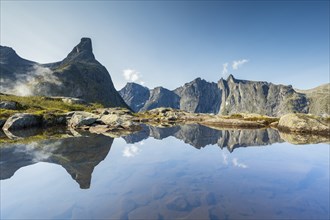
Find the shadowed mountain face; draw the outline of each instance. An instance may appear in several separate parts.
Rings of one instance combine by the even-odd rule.
[[[191,82],[184,85],[174,90],[174,91],[180,98],[180,109],[190,112],[209,113],[218,113],[221,102],[221,90],[219,90],[216,83],[211,83],[201,79],[202,78],[197,78]]]
[[[217,144],[221,149],[227,148],[229,152],[233,152],[233,150],[240,147],[259,146],[269,145],[275,143],[279,143],[283,142],[277,130],[271,129],[256,129],[234,130],[217,130],[204,126],[197,124],[188,124],[172,127],[162,127],[144,126],[142,130],[136,133],[123,137],[127,143],[134,143],[139,142],[150,137],[157,139],[163,139],[172,136],[198,149],[200,149],[208,145],[213,145]]]
[[[173,108],[178,109],[180,105],[179,104],[180,99],[179,96],[172,91],[169,90],[162,87],[158,87],[153,89],[150,91],[150,96],[148,100],[147,100],[145,104],[145,105],[139,110],[144,111],[160,107],[169,107]]]
[[[89,135],[89,137],[73,137],[56,140],[46,140],[37,142],[33,142],[29,144],[7,144],[0,148],[1,162],[0,179],[7,179],[14,175],[17,170],[23,167],[31,165],[40,162],[45,162],[57,164],[62,166],[80,186],[80,188],[85,189],[90,187],[92,173],[94,169],[107,155],[113,142],[113,139],[102,135]]]
[[[135,102],[137,92],[128,84],[121,90],[121,94],[124,99],[132,108],[138,105],[140,110],[148,110],[159,107],[172,107],[190,112],[203,113],[227,114],[240,113],[255,113],[273,116],[280,116],[284,114],[292,112],[309,113],[320,115],[330,115],[330,108],[328,102],[330,91],[330,83],[314,89],[305,91],[299,90],[294,90],[291,86],[281,85],[277,85],[267,82],[257,81],[239,80],[230,75],[227,80],[221,79],[217,83],[209,82],[198,78],[172,91],[162,88],[163,92],[158,92],[157,89],[150,90],[153,94],[148,97],[144,96],[143,101]],[[178,95],[174,97],[173,93]],[[135,88],[139,87],[136,84]],[[145,104],[141,107],[144,102]]]
[[[119,93],[123,98],[127,104],[131,107],[132,110],[136,112],[140,111],[141,108],[144,107],[145,103],[146,103],[150,96],[150,92],[148,88],[135,83],[127,83],[127,84],[124,88],[119,91]]]
[[[41,64],[26,60],[18,56],[12,48],[0,46],[1,85],[0,92],[18,95],[31,95],[54,96],[63,96],[81,98],[92,103],[100,103],[107,107],[113,107],[117,106],[124,107],[128,107],[119,94],[115,89],[113,83],[109,74],[105,67],[96,60],[92,51],[92,43],[90,38],[82,38],[80,43],[76,46],[73,49],[63,61],[46,64]]]

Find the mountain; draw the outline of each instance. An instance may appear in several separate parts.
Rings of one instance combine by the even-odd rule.
[[[295,90],[303,94],[307,97],[309,105],[309,113],[317,115],[329,115],[330,113],[330,83],[327,83],[312,89],[306,90]]]
[[[216,83],[203,80],[198,78],[172,91],[162,88],[161,95],[155,95],[145,96],[143,103],[146,103],[141,108],[142,102],[136,103],[132,101],[128,104],[132,107],[139,104],[140,111],[148,110],[158,107],[170,107],[197,113],[231,114],[238,113],[255,113],[273,116],[280,116],[284,114],[293,112],[308,113],[319,115],[330,115],[330,105],[328,101],[330,98],[330,83],[311,90],[294,90],[291,85],[277,85],[272,83],[260,81],[253,81],[236,79],[232,74],[226,80],[222,78]],[[129,100],[134,100],[136,92],[130,89],[129,83],[121,90],[130,95]],[[158,88],[149,91],[151,94],[158,90]],[[128,101],[127,96],[122,96],[127,103]],[[173,93],[178,95],[174,97]],[[147,87],[143,87],[145,91]]]
[[[178,109],[180,105],[180,97],[172,91],[169,90],[162,87],[156,87],[150,91],[150,96],[148,100],[147,100],[145,104],[145,105],[139,110],[144,111],[160,107],[169,107],[173,108]]]
[[[174,91],[180,98],[180,109],[190,112],[209,113],[218,113],[221,99],[221,93],[216,83],[210,82],[205,81],[200,78],[197,78],[191,82],[184,85],[174,90]]]
[[[128,107],[115,88],[109,73],[105,67],[96,60],[92,50],[92,43],[90,38],[82,38],[79,44],[73,48],[66,58],[58,62],[46,64],[41,64],[31,61],[26,60],[18,56],[12,48],[0,46],[1,87],[0,92],[18,95],[62,96],[80,98],[92,103],[100,103],[107,107],[112,107],[116,106],[123,107]]]
[[[121,96],[125,101],[131,108],[133,111],[137,112],[143,107],[150,96],[150,92],[148,88],[135,83],[127,83],[127,84],[124,88],[119,91],[119,93]]]
[[[226,81],[222,79],[218,82],[218,87],[222,93],[221,104],[219,113],[224,114],[241,113],[239,112],[255,113],[273,116],[280,116],[286,113],[293,112],[298,112],[307,113],[308,109],[307,100],[305,96],[295,91],[292,86],[278,85],[266,82],[259,81],[237,80],[231,74]]]

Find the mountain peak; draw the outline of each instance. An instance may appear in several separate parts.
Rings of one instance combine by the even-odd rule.
[[[78,45],[75,47],[78,51],[79,53],[79,49],[81,51],[87,51],[92,53],[92,42],[90,38],[83,37]]]
[[[236,80],[232,74],[230,74],[227,79],[228,82],[235,82],[235,80]]]
[[[81,61],[94,61],[95,59],[92,49],[92,42],[90,38],[83,37],[78,45],[74,47],[72,51],[70,52],[65,60],[68,61],[76,60]]]

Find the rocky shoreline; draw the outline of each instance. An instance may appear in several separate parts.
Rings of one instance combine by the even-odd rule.
[[[31,128],[45,128],[55,126],[65,126],[70,129],[87,131],[91,133],[102,134],[112,137],[124,136],[137,131],[141,130],[141,124],[148,124],[154,126],[158,126],[167,127],[179,124],[199,124],[220,130],[223,129],[254,129],[271,127],[285,133],[320,135],[329,139],[330,133],[330,119],[307,114],[287,114],[279,118],[271,117],[255,114],[234,114],[229,116],[195,113],[190,113],[180,110],[169,108],[160,108],[138,113],[134,113],[127,109],[121,108],[98,108],[90,112],[82,111],[75,111],[59,114],[48,114],[40,115],[29,113],[16,113],[0,123],[2,129],[8,137],[12,138],[16,136],[9,133],[17,130]]]

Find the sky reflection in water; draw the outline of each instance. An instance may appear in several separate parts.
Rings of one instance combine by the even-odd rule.
[[[327,219],[329,215],[329,144],[293,145],[275,139],[269,132],[261,138],[252,138],[261,145],[274,143],[268,146],[250,147],[243,148],[244,141],[233,134],[228,140],[224,140],[224,135],[210,130],[201,129],[190,131],[182,129],[174,131],[165,130],[147,134],[157,138],[168,137],[164,139],[144,138],[138,142],[131,141],[136,137],[113,139],[108,137],[100,136],[73,138],[67,140],[43,142],[43,152],[30,146],[30,152],[26,154],[27,146],[17,146],[11,151],[1,149],[1,219],[61,219],[65,218],[78,219],[98,219],[102,218],[123,219],[171,219],[176,218],[199,219],[252,219],[261,218],[286,219],[290,218],[301,219]],[[236,148],[221,145],[225,141]],[[9,155],[24,158],[8,159]],[[193,143],[195,147],[184,143],[183,141]],[[59,164],[63,166],[70,175],[69,176]],[[212,145],[206,145],[206,138]],[[24,162],[17,165],[17,161]],[[219,145],[225,148],[220,150]]]

